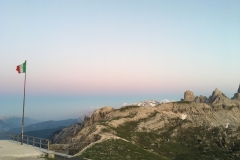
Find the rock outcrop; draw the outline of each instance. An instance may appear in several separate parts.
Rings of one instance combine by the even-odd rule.
[[[214,90],[211,96],[210,95],[208,102],[211,103],[216,103],[223,102],[223,101],[228,99],[228,97],[221,92],[221,91],[216,88],[215,91]]]
[[[85,126],[88,126],[94,124],[96,122],[103,120],[105,120],[105,116],[109,113],[114,110],[114,108],[109,106],[108,106],[106,107],[105,107],[95,110],[91,116],[89,121],[88,122],[90,123],[85,123]]]
[[[235,93],[233,98],[232,99],[240,100],[240,84],[237,92],[238,93]]]
[[[184,94],[184,101],[194,101],[195,97],[194,98],[194,93],[191,91],[187,90]]]
[[[195,97],[194,102],[201,103],[207,103],[208,102],[208,98],[205,96],[200,95],[199,97],[197,96]]]
[[[232,99],[240,100],[240,93],[235,93],[233,98]]]

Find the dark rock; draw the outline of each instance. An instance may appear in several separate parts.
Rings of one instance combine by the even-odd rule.
[[[240,93],[235,93],[233,98],[231,99],[235,99],[240,100]]]
[[[219,90],[216,88],[215,91],[213,91],[212,95],[209,97],[208,102],[211,103],[217,103],[223,100],[228,99],[228,97]]]
[[[238,93],[240,93],[240,85],[239,83]]]
[[[240,84],[237,92],[238,93],[235,93],[233,98],[232,99],[240,100]]]
[[[206,103],[208,100],[209,99],[205,96],[200,95],[199,97],[197,96],[195,97],[194,102],[202,103]]]

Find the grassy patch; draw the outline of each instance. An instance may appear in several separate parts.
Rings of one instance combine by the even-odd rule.
[[[118,136],[128,140],[131,141],[133,136],[134,136],[135,131],[136,127],[139,122],[135,121],[128,121],[130,122],[126,122],[122,125],[120,125],[116,128],[111,128],[114,129],[116,131],[117,135]]]
[[[48,158],[48,155],[46,155],[43,157],[41,157],[46,159],[44,160],[58,160],[55,158]]]
[[[135,108],[139,108],[141,106],[131,105],[129,106],[124,106],[117,110],[120,110],[122,112],[129,109]]]
[[[110,121],[114,120],[118,120],[124,118],[131,118],[135,117],[137,113],[131,112],[130,112],[128,116],[123,116],[125,117],[119,116],[115,117],[110,120]]]
[[[118,136],[122,138],[126,139],[130,141],[132,141],[132,138],[133,140],[136,134],[136,127],[137,127],[139,123],[146,121],[151,118],[157,116],[155,115],[159,113],[160,112],[154,111],[148,118],[144,118],[140,119],[137,121],[128,121],[121,125],[120,125],[117,127],[116,128],[110,127],[111,129],[116,131],[117,135]]]
[[[127,160],[125,159],[134,160],[157,160],[166,159],[163,157],[158,155],[151,152],[146,151],[144,148],[138,146],[120,139],[111,139],[113,140],[108,140],[103,142],[99,144],[96,144],[92,147],[86,150],[81,156],[82,157],[91,159],[96,160],[108,160],[106,159],[113,160]]]
[[[183,104],[189,104],[193,102],[190,101],[178,101],[174,102],[171,103],[177,103],[180,104],[178,103]]]
[[[144,149],[158,154],[169,159],[185,160],[198,159],[210,160],[214,159],[225,160],[223,159],[240,158],[234,153],[239,153],[240,149],[240,144],[238,139],[227,136],[233,133],[227,132],[225,128],[216,127],[212,128],[206,128],[202,126],[196,127],[182,128],[183,123],[189,123],[188,121],[184,121],[179,118],[175,118],[168,121],[171,123],[167,125],[162,129],[157,131],[145,132],[137,132],[136,128],[140,122],[143,122],[148,119],[142,119],[138,121],[130,121],[125,123],[121,125],[116,128],[111,128],[116,131],[117,135],[118,136],[128,140]],[[232,142],[234,142],[234,147],[231,146]],[[153,113],[153,117],[156,113]]]
[[[102,132],[106,132],[110,133],[111,131],[111,129],[107,128],[102,128],[101,130]]]

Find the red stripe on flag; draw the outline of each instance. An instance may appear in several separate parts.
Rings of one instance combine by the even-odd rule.
[[[20,75],[20,65],[16,67],[16,69]]]

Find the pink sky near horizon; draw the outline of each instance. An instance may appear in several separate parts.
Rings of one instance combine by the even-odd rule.
[[[0,96],[0,105],[3,100],[7,110],[1,113],[11,114],[11,107],[18,108],[22,103],[24,74],[18,74],[15,67],[27,60],[27,80],[26,93],[32,106],[45,106],[53,110],[62,108],[60,115],[64,115],[64,107],[72,106],[72,112],[94,106],[112,105],[119,107],[125,102],[130,103],[155,98],[156,100],[171,99],[180,100],[186,90],[191,90],[196,95],[201,95],[209,96],[216,87],[231,98],[237,90],[240,80],[239,68],[240,50],[240,20],[240,1],[219,1],[215,0],[189,1],[181,1],[177,0],[169,1],[153,0],[145,1],[141,0],[101,1],[88,1],[80,0],[66,1],[62,0],[56,1],[52,0],[32,1],[0,1]],[[78,97],[75,99],[69,99],[69,96]],[[36,111],[41,112],[39,108],[35,107]],[[31,112],[35,112],[34,108]]]

